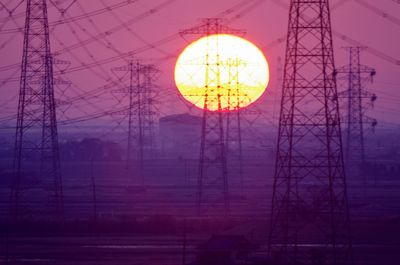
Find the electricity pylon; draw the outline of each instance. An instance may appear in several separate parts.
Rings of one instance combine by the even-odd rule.
[[[291,0],[290,10],[279,125],[279,129],[273,190],[269,240],[269,252],[283,264],[297,264],[302,262],[308,264],[352,264],[352,248],[348,208],[346,182],[344,170],[337,89],[334,73],[334,62],[329,0]],[[310,250],[306,245],[315,245]]]
[[[15,143],[14,168],[12,191],[12,215],[17,218],[27,215],[38,214],[32,212],[34,207],[28,207],[30,201],[40,200],[40,209],[35,209],[38,213],[63,216],[63,194],[60,164],[56,114],[56,103],[54,97],[54,84],[56,80],[53,79],[53,60],[50,49],[49,31],[46,0],[27,0],[26,15],[20,85]]]
[[[202,125],[198,176],[197,191],[197,210],[199,215],[204,215],[208,213],[223,213],[228,216],[230,209],[228,179],[226,151],[225,147],[223,119],[223,110],[221,106],[221,100],[222,90],[221,77],[222,63],[220,60],[218,50],[218,41],[214,43],[208,41],[207,46],[207,53],[205,58],[200,58],[200,62],[193,62],[199,64],[206,65],[204,76],[205,83],[204,92],[204,101]],[[219,34],[240,34],[243,32],[221,25],[220,19],[214,18],[209,18],[204,20],[202,25],[189,29],[181,31],[182,35],[194,34],[204,36],[216,35],[217,39]],[[217,105],[217,110],[213,111],[208,110],[210,105]],[[210,56],[210,51],[216,51],[215,56]]]
[[[227,86],[228,91],[227,104],[230,110],[226,112],[226,129],[225,146],[227,157],[228,175],[232,175],[232,171],[238,173],[240,184],[240,194],[242,198],[244,195],[243,162],[242,133],[242,114],[241,107],[244,100],[247,97],[241,93],[240,75],[241,69],[245,64],[244,62],[236,58],[237,59],[228,59],[224,66],[227,68],[228,76],[228,82]],[[237,164],[237,167],[233,166]],[[231,169],[231,172],[228,170]]]
[[[363,83],[366,78],[373,77],[376,73],[375,69],[360,64],[360,53],[362,49],[361,47],[349,47],[349,64],[336,70],[337,78],[344,80],[348,83],[348,89],[339,93],[339,98],[345,100],[344,104],[347,105],[347,112],[345,116],[344,123],[347,126],[344,128],[345,136],[345,149],[344,156],[347,175],[350,177],[357,177],[361,174],[360,167],[365,164],[366,160],[364,135],[365,125],[369,124],[373,127],[377,125],[376,120],[366,116],[365,113],[368,108],[377,98],[375,94],[369,92],[363,88]],[[366,186],[366,180],[365,175],[362,176],[364,187]]]
[[[155,116],[156,114],[154,105],[155,101],[154,80],[159,71],[154,65],[148,65],[138,62],[131,62],[125,66],[113,68],[112,70],[118,72],[128,72],[129,76],[129,87],[113,91],[115,93],[121,93],[125,95],[129,98],[129,105],[127,113],[125,110],[122,114],[127,116],[128,120],[127,151],[127,168],[131,170],[135,159],[138,163],[139,172],[142,177],[145,163],[145,159],[154,155],[154,144],[155,146],[154,136]]]

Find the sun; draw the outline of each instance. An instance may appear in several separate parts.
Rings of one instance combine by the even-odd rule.
[[[175,70],[175,82],[178,89],[184,98],[199,108],[211,111],[232,111],[246,107],[259,99],[266,89],[269,81],[269,69],[267,61],[263,53],[253,44],[247,40],[237,36],[225,34],[215,34],[198,39],[186,47],[180,55],[176,63]]]

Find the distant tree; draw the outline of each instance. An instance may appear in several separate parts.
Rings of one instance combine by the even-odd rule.
[[[121,160],[122,156],[122,150],[118,144],[111,141],[104,141],[100,139],[96,138],[85,138],[80,141],[68,141],[60,145],[60,151],[62,160],[84,161],[97,160],[95,161],[104,160],[109,160],[116,161]]]

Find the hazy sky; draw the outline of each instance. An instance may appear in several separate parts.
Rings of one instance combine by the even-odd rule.
[[[52,50],[60,61],[69,61],[70,65],[60,64],[55,69],[66,69],[67,73],[61,78],[72,81],[72,85],[58,85],[56,93],[58,99],[71,104],[61,104],[59,114],[60,120],[100,113],[114,109],[117,102],[125,100],[119,95],[109,92],[115,88],[105,86],[122,75],[112,71],[113,67],[124,65],[126,61],[135,58],[143,59],[150,63],[156,63],[162,72],[159,78],[161,116],[181,112],[197,113],[195,110],[188,109],[176,93],[173,77],[174,64],[179,53],[194,37],[179,37],[179,31],[197,25],[199,18],[220,16],[224,18],[231,27],[245,30],[247,33],[245,37],[262,49],[270,63],[271,71],[271,83],[259,106],[264,113],[265,119],[272,123],[276,122],[272,117],[277,113],[280,88],[276,86],[278,57],[284,57],[285,43],[282,38],[286,35],[289,0],[144,0],[132,1],[116,0],[76,1],[62,16],[60,11],[72,1],[51,1],[57,4],[57,9],[48,0]],[[331,0],[333,29],[336,33],[334,39],[336,66],[347,64],[348,54],[342,47],[353,46],[342,39],[343,35],[348,36],[362,45],[373,49],[373,53],[366,51],[362,54],[362,63],[375,68],[378,72],[373,84],[368,85],[369,90],[379,95],[374,110],[369,112],[370,116],[376,117],[382,125],[400,123],[400,88],[400,4],[392,0]],[[0,11],[0,68],[1,90],[0,105],[2,109],[0,119],[15,114],[18,90],[19,70],[22,54],[22,30],[24,23],[25,4],[21,4],[13,13],[11,18],[3,7]],[[2,1],[10,11],[19,1]],[[110,117],[110,125],[119,121],[116,117]],[[89,123],[80,123],[73,126],[82,126]]]

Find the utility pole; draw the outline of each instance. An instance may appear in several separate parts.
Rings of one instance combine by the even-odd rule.
[[[371,79],[375,76],[376,72],[375,69],[360,64],[360,53],[362,49],[361,47],[349,47],[349,64],[336,70],[337,79],[345,80],[348,84],[348,89],[339,93],[339,99],[345,100],[347,111],[345,116],[344,123],[346,126],[344,130],[345,134],[345,150],[344,154],[346,170],[348,177],[361,177],[361,169],[366,161],[364,133],[365,129],[364,125],[369,123],[373,128],[377,125],[377,121],[366,116],[365,113],[369,106],[377,99],[376,95],[369,92],[363,88],[363,84],[366,78]],[[362,178],[364,189],[366,186],[366,179],[365,174]]]
[[[220,75],[222,67],[218,51],[218,41],[211,43],[208,37],[207,49],[207,53],[205,57],[200,59],[202,64],[206,65],[205,70],[204,104],[203,111],[200,150],[199,164],[197,188],[197,209],[198,215],[203,215],[210,212],[217,213],[223,212],[227,216],[230,210],[226,151],[225,147],[223,121],[223,111],[220,98],[222,85]],[[214,18],[208,18],[203,21],[202,25],[187,30],[181,31],[181,35],[195,35],[208,36],[215,35],[218,39],[218,35],[223,33],[230,34],[241,33],[241,31],[235,30],[222,25],[220,19]],[[208,108],[212,105],[218,106],[214,112]],[[215,56],[210,56],[210,50],[216,51]],[[223,209],[220,208],[222,201]]]
[[[18,218],[25,214],[32,214],[29,203],[33,196],[39,198],[44,198],[37,210],[53,216],[63,217],[63,193],[59,153],[56,110],[56,103],[54,97],[53,63],[50,47],[49,31],[46,0],[27,0],[22,62],[15,142],[15,146],[12,194],[12,218]],[[34,184],[28,183],[34,179]]]
[[[346,182],[343,162],[342,143],[336,82],[334,74],[335,69],[329,4],[329,0],[291,0],[283,81],[276,160],[269,237],[269,253],[283,264],[353,264],[352,248]],[[316,244],[310,250],[304,244]]]

